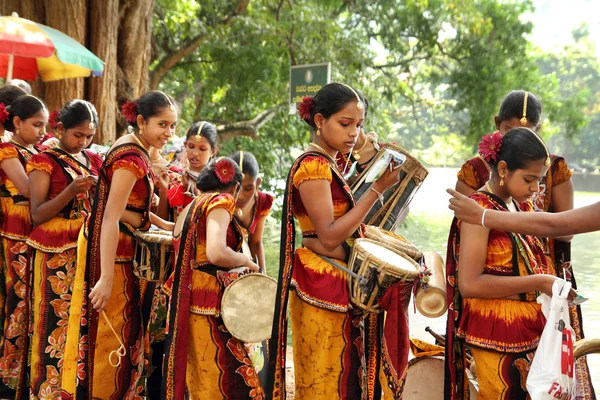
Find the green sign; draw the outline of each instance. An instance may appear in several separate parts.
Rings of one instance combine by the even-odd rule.
[[[322,64],[299,65],[290,67],[290,103],[292,104],[301,102],[303,97],[308,95],[313,96],[325,85],[331,82],[331,63],[320,63]]]

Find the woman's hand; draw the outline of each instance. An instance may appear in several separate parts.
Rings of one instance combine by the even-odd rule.
[[[261,272],[261,268],[254,262],[248,258],[248,261],[244,266],[253,272],[257,272],[257,273]]]
[[[474,225],[482,225],[482,215],[485,209],[479,205],[476,201],[452,189],[447,189],[447,193],[454,197],[449,200],[450,203],[449,208],[454,211],[455,217],[464,222]]]
[[[547,275],[542,275],[543,282],[539,289],[541,291],[550,297],[554,296],[553,295],[553,286],[555,281],[561,279],[561,278],[551,275],[545,274]],[[571,301],[575,299],[578,293],[572,288],[571,288],[568,296],[568,300]]]
[[[374,189],[381,193],[382,193],[392,186],[398,183],[400,180],[401,164],[393,159],[392,160],[381,177],[376,181],[374,185]]]
[[[70,183],[68,187],[72,194],[75,196],[81,193],[84,193],[90,190],[93,185],[95,184],[95,180],[94,180],[88,176],[86,177],[79,176]]]
[[[90,293],[89,296],[92,305],[97,312],[103,311],[106,307],[111,295],[113,283],[113,278],[103,278],[101,277],[96,284]]]
[[[157,175],[155,180],[157,188],[159,189],[159,191],[163,190],[168,190],[170,183],[170,178],[167,169],[161,169],[161,172]]]

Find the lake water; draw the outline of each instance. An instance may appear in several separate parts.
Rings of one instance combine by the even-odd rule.
[[[439,229],[440,225],[449,227],[452,217],[452,212],[447,208],[449,195],[445,192],[446,188],[455,186],[457,169],[449,168],[432,168],[429,175],[412,202],[406,228],[400,230],[422,250],[432,250],[437,252],[445,258],[448,230]],[[582,305],[585,333],[586,337],[600,338],[600,231],[576,236],[572,242],[572,259],[579,292],[590,299]],[[440,334],[445,332],[446,316],[432,320],[418,314],[411,314],[411,336],[432,342],[432,338],[424,329],[429,326]],[[600,354],[587,356],[595,388],[600,391]],[[575,206],[579,207],[591,204],[600,200],[600,193],[576,192],[575,201]],[[435,226],[424,224],[423,220],[436,221]]]

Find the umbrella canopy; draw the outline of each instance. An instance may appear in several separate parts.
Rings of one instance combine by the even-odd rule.
[[[69,78],[93,76],[99,76],[104,68],[104,63],[90,51],[78,42],[61,32],[49,27],[20,17],[14,12],[13,16],[0,16],[0,77],[35,80],[38,73],[45,82]]]

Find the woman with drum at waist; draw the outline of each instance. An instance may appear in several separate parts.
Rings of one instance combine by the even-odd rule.
[[[27,243],[32,249],[33,280],[32,291],[33,334],[31,340],[30,397],[36,399],[46,396],[60,398],[60,392],[64,339],[67,333],[68,313],[77,260],[77,239],[85,218],[91,212],[92,192],[102,164],[102,159],[94,153],[85,149],[92,141],[98,125],[98,116],[93,105],[83,100],[73,100],[66,104],[58,113],[56,120],[49,122],[59,136],[59,146],[32,157],[26,168],[30,178],[30,200],[32,221],[34,226]]]
[[[247,236],[248,244],[252,259],[258,260],[258,264],[263,272],[266,273],[266,266],[263,243],[262,242],[264,226],[266,219],[270,212],[273,202],[273,196],[258,189],[262,181],[259,175],[259,166],[255,156],[251,153],[244,151],[237,151],[230,156],[239,166],[242,172],[243,179],[240,194],[236,203],[237,207],[236,215],[236,219],[241,226],[247,231]]]
[[[447,267],[447,288],[449,308],[447,329],[446,356],[447,367],[445,389],[447,399],[462,399],[468,391],[468,381],[464,373],[467,346],[476,364],[479,396],[486,399],[527,399],[525,384],[528,370],[545,324],[545,318],[536,299],[541,292],[551,295],[553,282],[557,279],[552,266],[544,255],[541,242],[535,237],[505,232],[460,222],[454,219],[448,242]],[[528,128],[514,128],[503,136],[499,133],[485,138],[480,145],[480,154],[491,166],[491,176],[482,189],[470,196],[485,209],[514,213],[533,211],[531,199],[538,190],[541,179],[545,176],[550,163],[549,153],[541,137]]]
[[[135,128],[134,132],[118,139],[107,154],[99,176],[93,208],[79,237],[78,248],[78,267],[73,288],[62,379],[63,398],[93,399],[122,399],[143,394],[144,386],[142,381],[143,361],[140,281],[135,274],[133,261],[134,241],[131,233],[136,229],[147,230],[151,223],[165,230],[172,230],[172,224],[159,219],[149,211],[154,182],[148,150],[152,146],[160,149],[174,133],[178,115],[173,99],[161,91],[150,91],[135,101],[124,103],[123,113],[129,124]]]
[[[170,212],[170,219],[175,222],[182,211],[194,198],[198,193],[195,183],[198,175],[206,166],[210,160],[214,157],[218,150],[218,136],[215,126],[208,122],[204,121],[200,121],[193,124],[187,131],[184,146],[185,163],[186,167],[181,173],[176,180],[172,180],[168,192],[168,201]]]
[[[346,273],[324,260],[321,255],[335,259],[337,264],[344,265],[349,255],[349,240],[364,236],[362,221],[383,191],[399,181],[399,166],[393,163],[362,199],[355,204],[352,194],[336,166],[335,159],[337,152],[348,152],[354,147],[358,133],[364,119],[364,102],[356,91],[345,84],[332,83],[325,86],[313,97],[305,97],[299,107],[299,114],[310,127],[313,134],[313,141],[306,152],[295,161],[289,174],[284,205],[279,281],[273,330],[269,354],[270,378],[267,390],[267,399],[285,399],[285,355],[287,336],[287,300],[290,292],[296,388],[296,399],[360,399],[364,394],[377,392],[377,352],[372,350],[377,341],[376,327],[366,325],[362,313],[354,311],[349,299]],[[294,252],[294,216],[298,220],[303,236],[303,247]]]
[[[222,157],[210,162],[200,174],[197,180],[197,187],[202,193],[184,210],[173,231],[177,263],[173,274],[165,286],[170,296],[168,329],[163,374],[162,399],[183,399],[186,386],[191,399],[264,399],[264,392],[252,363],[242,342],[232,337],[225,327],[220,316],[221,299],[224,287],[246,271],[258,272],[260,267],[241,252],[242,230],[233,218],[243,176],[233,160]],[[230,271],[238,267],[246,267],[245,271]]]
[[[23,95],[13,99],[11,103],[5,98],[0,97],[0,119],[6,130],[14,133],[9,142],[0,144],[0,177],[3,183],[0,193],[0,201],[1,215],[0,219],[1,257],[3,272],[2,288],[3,306],[1,311],[3,328],[0,344],[0,398],[22,398],[28,385],[26,374],[29,339],[28,335],[30,314],[29,299],[31,288],[27,241],[32,228],[28,198],[29,194],[29,179],[26,174],[26,166],[33,156],[41,152],[43,148],[38,145],[44,135],[49,113],[41,99],[30,95]]]

